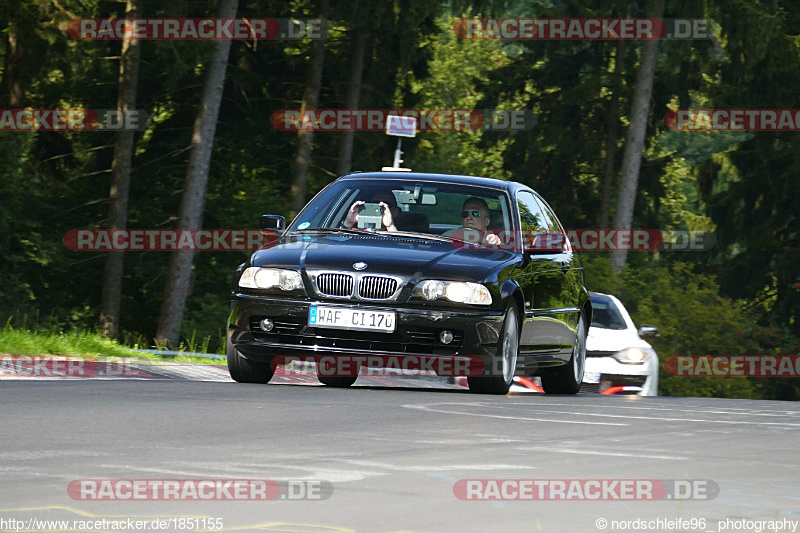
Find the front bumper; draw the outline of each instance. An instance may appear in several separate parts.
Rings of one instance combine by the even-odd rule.
[[[642,364],[624,364],[609,356],[605,357],[587,357],[582,390],[588,392],[598,392],[602,393],[614,387],[638,387],[637,394],[643,396],[656,396],[658,392],[658,378],[659,364],[657,356],[652,355]],[[636,389],[628,389],[623,392],[632,392]]]
[[[368,355],[405,356],[456,356],[479,357],[485,365],[490,364],[495,354],[504,316],[500,312],[489,310],[455,310],[451,308],[433,309],[429,307],[391,306],[362,302],[318,301],[268,297],[235,293],[232,299],[227,332],[230,343],[247,359],[269,362],[276,356],[317,355],[339,356]],[[337,306],[350,309],[395,311],[397,324],[394,332],[358,331],[308,326],[309,308],[313,305]],[[270,317],[275,325],[271,332],[263,332],[259,326],[259,320]],[[453,341],[448,344],[440,343],[439,334],[443,329],[453,332]]]

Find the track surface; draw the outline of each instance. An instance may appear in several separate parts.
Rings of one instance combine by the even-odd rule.
[[[717,531],[719,519],[800,520],[800,409],[796,403],[713,399],[616,397],[584,394],[573,397],[515,393],[502,397],[476,396],[457,386],[419,380],[360,380],[355,388],[340,390],[311,385],[313,380],[281,379],[285,384],[245,385],[228,382],[223,368],[177,365],[171,370],[162,368],[148,379],[23,379],[0,381],[2,408],[0,437],[0,518],[78,519],[180,517],[221,517],[226,531],[429,531],[578,532],[623,531],[611,527],[611,520],[705,519],[705,527],[656,528],[649,531]],[[324,501],[212,502],[174,501],[83,501],[70,499],[66,489],[71,480],[84,479],[230,479],[323,480],[332,483],[334,493]],[[719,484],[720,494],[711,501],[460,501],[452,490],[459,479],[710,479]],[[610,521],[604,530],[596,526],[600,517]]]

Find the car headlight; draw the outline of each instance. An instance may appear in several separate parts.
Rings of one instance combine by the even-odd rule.
[[[655,352],[651,349],[647,348],[642,348],[630,347],[617,352],[613,354],[614,359],[623,364],[642,364],[646,361],[650,354]]]
[[[302,277],[299,272],[291,270],[270,268],[252,267],[248,267],[243,273],[239,281],[239,286],[245,288],[267,289],[277,287],[285,291],[295,290],[303,287]]]
[[[488,289],[483,285],[469,282],[426,280],[417,285],[414,291],[415,295],[427,300],[434,300],[438,298],[444,298],[454,302],[482,305],[490,305],[492,302],[492,297]]]

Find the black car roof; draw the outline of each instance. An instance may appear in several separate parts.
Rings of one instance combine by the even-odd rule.
[[[399,172],[356,172],[338,178],[338,180],[355,179],[386,180],[426,180],[437,181],[445,183],[460,184],[495,188],[510,191],[514,191],[521,188],[528,189],[530,188],[517,182],[503,180],[499,179],[462,175],[427,173]]]

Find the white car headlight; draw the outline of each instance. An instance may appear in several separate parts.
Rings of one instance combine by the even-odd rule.
[[[415,287],[415,294],[427,300],[434,300],[442,297],[454,302],[482,305],[490,305],[492,302],[492,298],[488,288],[480,284],[467,282],[430,280],[425,280]]]
[[[646,361],[650,354],[655,352],[651,349],[647,348],[642,348],[630,347],[617,352],[613,354],[614,359],[623,364],[642,364]]]
[[[267,289],[277,287],[285,291],[299,289],[303,287],[302,277],[299,272],[291,270],[255,267],[248,267],[243,273],[239,281],[239,286],[245,288]]]

